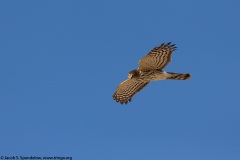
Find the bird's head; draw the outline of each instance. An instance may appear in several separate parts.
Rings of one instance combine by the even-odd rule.
[[[137,70],[133,70],[129,72],[128,75],[128,79],[130,79],[135,78],[139,76],[139,72]]]

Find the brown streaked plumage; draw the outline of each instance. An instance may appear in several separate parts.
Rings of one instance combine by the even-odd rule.
[[[180,80],[186,80],[190,78],[191,76],[190,74],[186,74],[167,72],[163,71],[164,68],[168,65],[171,60],[171,55],[176,49],[176,48],[175,44],[171,44],[171,42],[165,44],[164,43],[157,47],[153,49],[145,56],[139,61],[139,65],[138,69],[133,70],[129,72],[128,77],[128,79],[124,81],[117,87],[116,91],[113,95],[113,99],[122,104],[124,103],[126,104],[131,101],[132,97],[149,83],[152,81],[159,80],[171,79]]]

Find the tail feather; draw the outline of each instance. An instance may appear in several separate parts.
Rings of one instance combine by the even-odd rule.
[[[168,78],[167,79],[181,80],[185,80],[190,79],[191,75],[189,74],[185,74],[175,73],[167,72],[168,74]]]

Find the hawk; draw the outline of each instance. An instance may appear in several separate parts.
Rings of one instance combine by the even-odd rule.
[[[169,43],[164,43],[154,48],[145,56],[138,62],[139,66],[137,69],[133,70],[128,73],[128,79],[124,81],[117,87],[116,91],[113,95],[113,99],[122,104],[126,104],[131,101],[132,97],[138,92],[146,86],[152,81],[161,80],[173,79],[174,80],[185,80],[190,79],[191,75],[187,73],[188,74],[175,73],[162,71],[168,65],[171,60],[171,56],[174,51],[175,51],[177,47],[173,43],[172,45],[170,41]]]

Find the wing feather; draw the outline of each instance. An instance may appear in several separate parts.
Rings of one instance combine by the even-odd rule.
[[[132,97],[138,92],[146,86],[149,82],[145,82],[139,81],[135,79],[128,79],[124,81],[123,81],[117,88],[116,92],[113,95],[113,99],[117,101],[115,102],[120,102],[121,104],[125,103],[126,104],[131,101]]]
[[[163,69],[168,65],[171,60],[171,56],[172,52],[176,50],[177,46],[176,48],[175,44],[171,44],[171,42],[165,44],[164,43],[159,46],[158,46],[153,49],[145,56],[139,61],[139,66],[138,70],[143,70],[148,69],[146,70],[158,69],[162,70]]]

